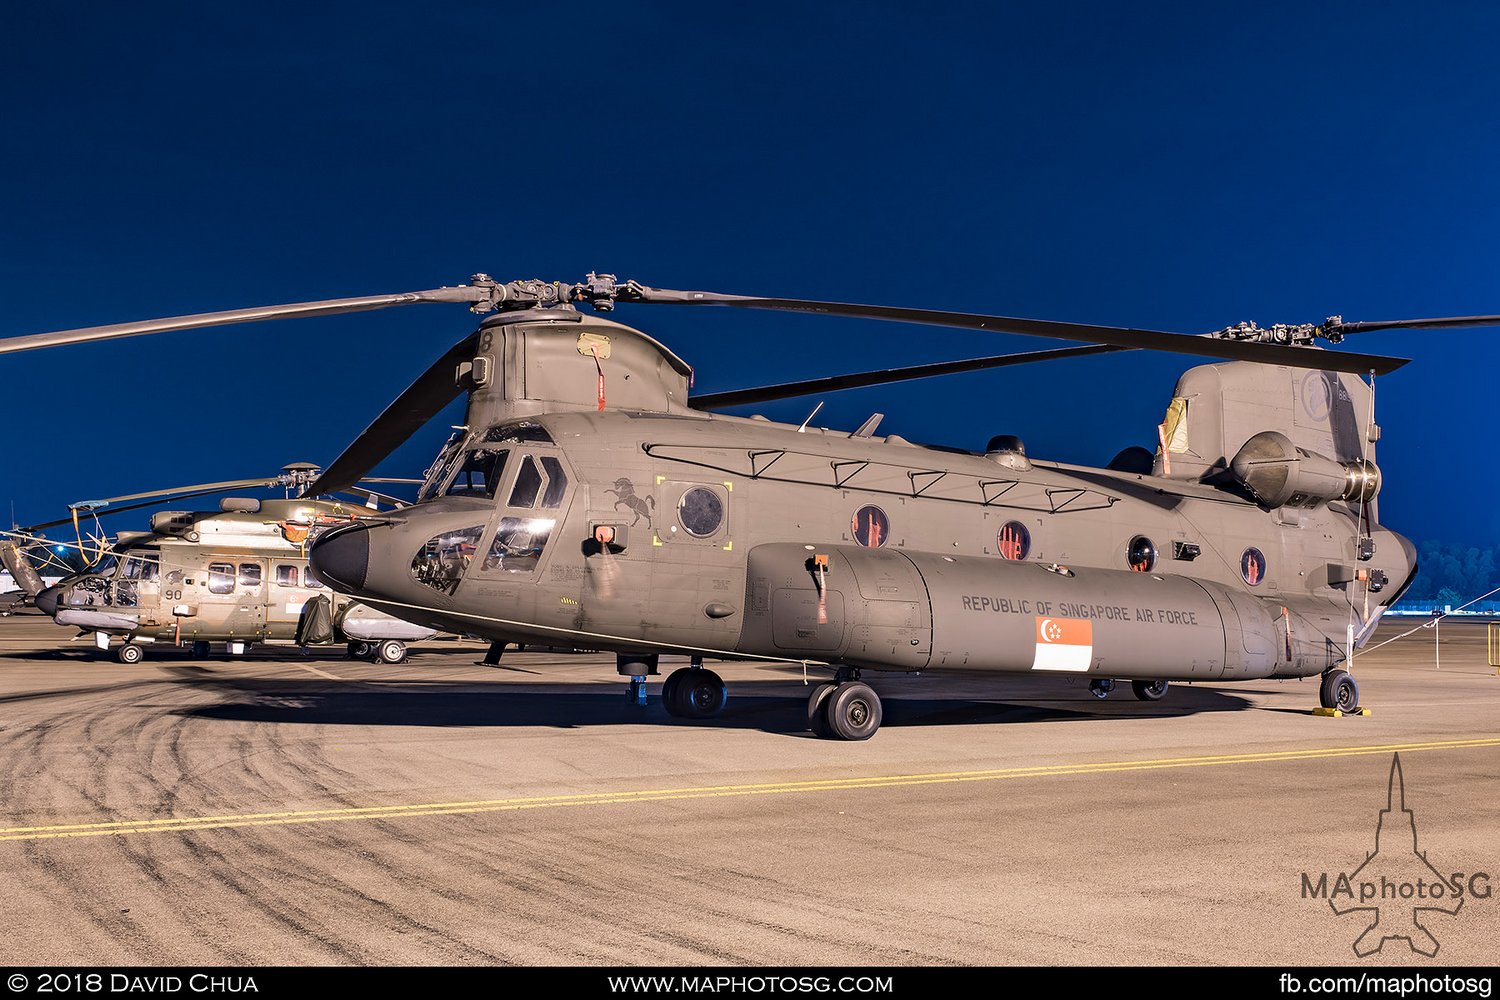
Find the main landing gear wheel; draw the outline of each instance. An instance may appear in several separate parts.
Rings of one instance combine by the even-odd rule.
[[[1339,669],[1326,672],[1323,676],[1320,692],[1321,706],[1327,709],[1336,709],[1342,712],[1351,712],[1359,706],[1359,695],[1357,683],[1347,671]]]
[[[702,668],[681,668],[669,677],[667,684],[670,691],[664,691],[664,699],[671,714],[678,717],[693,719],[709,718],[718,714],[727,703],[727,691],[723,680],[713,671]],[[679,678],[674,686],[672,678]]]
[[[1135,680],[1130,683],[1135,697],[1142,701],[1149,702],[1159,701],[1167,694],[1169,682],[1165,680],[1146,681],[1142,680]]]
[[[376,659],[380,662],[390,664],[400,663],[406,659],[407,651],[405,644],[397,640],[385,640],[378,645],[375,650]]]
[[[838,685],[824,703],[825,725],[830,736],[847,741],[867,741],[880,727],[883,715],[880,699],[873,689],[863,682],[855,681]]]
[[[362,659],[370,657],[373,651],[371,643],[363,641],[350,641],[347,646],[347,655],[349,658]]]
[[[1094,697],[1101,700],[1106,699],[1113,690],[1115,685],[1115,680],[1107,678],[1095,678],[1089,682],[1088,689],[1089,693]]]
[[[830,696],[840,686],[834,682],[825,682],[814,687],[809,696],[807,707],[808,728],[817,736],[827,738],[833,736],[828,726],[827,705]]]
[[[123,664],[132,665],[141,662],[144,658],[144,648],[136,643],[128,643],[119,647],[116,653],[117,660]]]

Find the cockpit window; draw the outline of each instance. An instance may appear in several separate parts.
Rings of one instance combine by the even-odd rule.
[[[132,555],[128,557],[119,565],[115,583],[115,604],[122,607],[134,607],[139,605],[141,584],[145,584],[149,587],[157,581],[159,573],[159,562],[155,556]]]
[[[468,452],[457,474],[445,491],[448,496],[477,496],[493,499],[508,456],[508,449],[479,448]]]
[[[555,509],[560,507],[568,486],[568,480],[559,460],[550,456],[541,456],[540,461],[547,475],[547,485],[542,501],[542,508]]]
[[[528,455],[524,459],[517,473],[515,484],[509,497],[508,506],[526,508],[534,506],[542,484],[541,474],[533,458]]]
[[[554,444],[553,438],[542,426],[532,423],[522,423],[491,427],[486,433],[484,439],[487,443],[535,443]]]
[[[463,437],[461,433],[456,433],[444,447],[427,472],[423,486],[419,490],[417,498],[419,502],[427,500],[435,496],[447,480],[460,456]]]
[[[413,559],[411,567],[413,575],[420,583],[449,594],[455,591],[476,551],[479,540],[484,531],[483,525],[449,531],[431,538],[419,549]]]
[[[552,518],[531,518],[503,517],[489,551],[481,567],[486,572],[500,571],[515,573],[529,573],[535,570],[555,523]]]

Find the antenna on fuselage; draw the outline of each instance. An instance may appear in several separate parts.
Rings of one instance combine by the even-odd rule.
[[[804,433],[810,421],[814,418],[824,405],[824,401],[819,401],[811,412],[798,428],[798,433]]]

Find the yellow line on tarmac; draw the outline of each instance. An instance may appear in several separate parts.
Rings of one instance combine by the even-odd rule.
[[[1299,749],[1223,755],[1047,765],[981,770],[653,789],[433,803],[128,820],[41,826],[0,827],[0,841],[93,837],[156,832],[187,831],[359,820],[384,820],[414,817],[513,811],[570,806],[590,806],[758,795],[771,795],[991,781],[1020,778],[1108,773],[1344,757],[1405,752],[1500,748],[1500,737],[1435,742]]]

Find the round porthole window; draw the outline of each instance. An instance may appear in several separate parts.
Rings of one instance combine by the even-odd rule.
[[[678,505],[678,518],[685,530],[696,537],[706,537],[714,534],[721,528],[724,518],[724,505],[722,499],[714,490],[703,487],[694,487],[684,493]]]
[[[1025,525],[1017,521],[1012,521],[1002,525],[997,534],[998,553],[1005,559],[1013,561],[1023,560],[1028,556],[1030,548],[1030,534]]]
[[[864,505],[854,513],[851,524],[851,532],[854,539],[861,546],[874,548],[884,546],[889,534],[889,525],[888,518],[884,511],[873,505]]]
[[[1139,572],[1148,572],[1155,568],[1157,560],[1157,550],[1153,542],[1145,536],[1136,536],[1130,542],[1127,551],[1127,561],[1131,570]]]
[[[1259,548],[1249,547],[1243,552],[1241,560],[1241,570],[1242,576],[1246,583],[1252,586],[1258,586],[1265,577],[1267,566],[1266,558]]]

